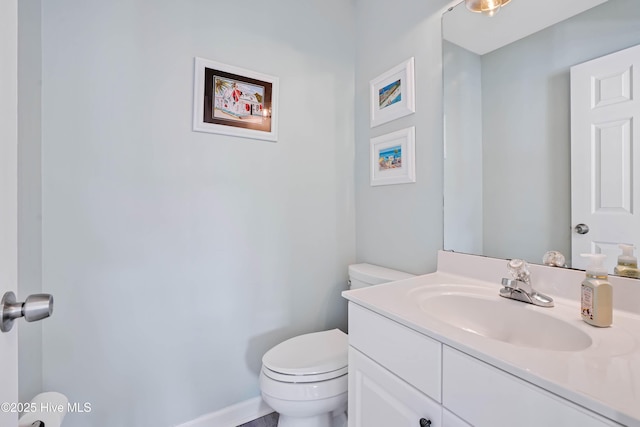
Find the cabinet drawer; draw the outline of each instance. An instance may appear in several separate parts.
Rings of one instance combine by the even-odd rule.
[[[443,345],[443,387],[442,400],[443,406],[474,426],[507,427],[571,426],[590,427],[617,426],[620,425],[529,383],[470,356]]]
[[[349,347],[349,395],[348,399],[349,427],[419,427],[421,419],[431,421],[431,427],[442,427],[441,420],[441,406],[372,360],[352,347]]]
[[[350,301],[349,306],[349,344],[363,353],[436,401],[441,402],[441,351],[442,345],[436,341],[396,322],[377,314]]]

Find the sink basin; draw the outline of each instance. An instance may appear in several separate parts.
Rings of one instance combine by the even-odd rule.
[[[545,314],[540,310],[553,310],[552,308],[534,309],[524,303],[508,300],[498,297],[490,297],[465,293],[437,293],[419,299],[420,308],[430,316],[440,321],[474,334],[508,343],[517,346],[559,351],[579,351],[588,348],[592,343],[591,337],[575,326],[564,320]]]

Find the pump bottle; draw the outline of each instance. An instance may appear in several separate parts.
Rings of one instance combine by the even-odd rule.
[[[614,270],[614,274],[621,276],[635,278],[640,278],[640,270],[638,269],[637,258],[633,254],[634,246],[623,244],[618,245],[622,250],[622,254],[618,258],[618,263]]]
[[[607,269],[602,265],[607,255],[601,254],[581,254],[581,256],[590,258],[590,263],[586,270],[586,277],[581,285],[581,311],[582,319],[587,323],[599,327],[607,327],[612,325],[612,301],[613,297],[612,292],[612,287],[608,280]]]

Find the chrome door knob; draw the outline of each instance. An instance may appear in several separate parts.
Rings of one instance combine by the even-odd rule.
[[[587,234],[589,231],[589,227],[585,224],[581,224],[583,223],[576,225],[574,229],[575,229],[576,233],[581,234]]]
[[[7,332],[12,329],[14,320],[23,316],[27,322],[37,321],[51,316],[53,312],[53,296],[49,294],[35,294],[31,295],[23,302],[17,302],[15,294],[10,291],[5,293],[0,303],[0,331]]]
[[[53,311],[53,296],[49,294],[34,294],[27,297],[23,306],[23,311],[24,317],[27,322],[32,322],[44,319],[45,318],[50,317]]]

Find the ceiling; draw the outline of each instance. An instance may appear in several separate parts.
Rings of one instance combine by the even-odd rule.
[[[608,0],[512,0],[509,4],[503,7],[497,15],[490,17],[468,11],[464,5],[460,4],[444,14],[443,38],[468,50],[481,55],[490,52],[598,5],[606,2]],[[477,36],[482,33],[482,37]]]

